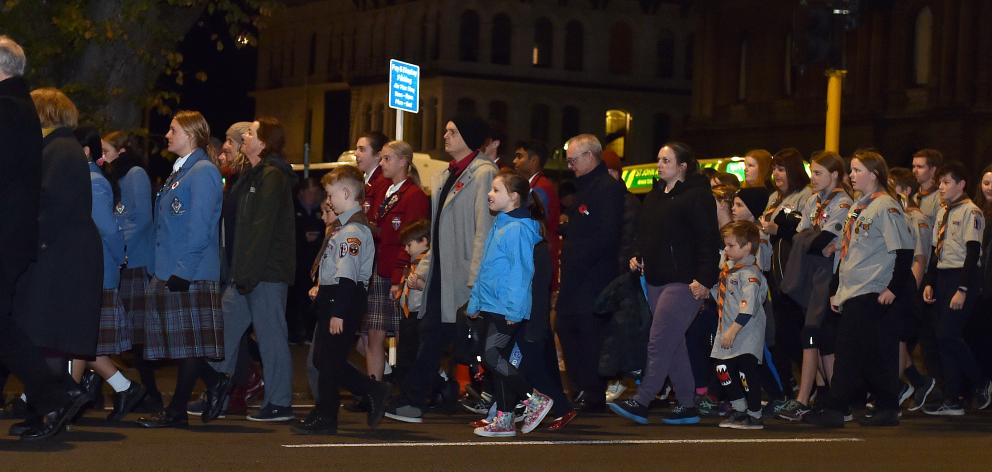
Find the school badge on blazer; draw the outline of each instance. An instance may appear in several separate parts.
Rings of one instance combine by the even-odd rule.
[[[185,208],[184,208],[182,203],[177,196],[176,198],[173,199],[171,206],[172,214],[177,215],[181,214],[185,212]]]

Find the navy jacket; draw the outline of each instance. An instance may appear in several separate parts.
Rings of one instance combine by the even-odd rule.
[[[95,163],[91,161],[89,167],[92,195],[92,206],[91,215],[102,240],[103,253],[103,289],[118,289],[120,278],[120,267],[124,259],[124,239],[119,220],[114,212],[113,195],[111,186],[109,182]]]
[[[205,151],[198,148],[189,157],[180,169],[169,177],[156,197],[155,218],[156,239],[154,269],[153,273],[159,280],[168,280],[171,275],[190,281],[219,281],[220,262],[219,245],[219,224],[222,200],[222,182],[219,170],[209,159]]]

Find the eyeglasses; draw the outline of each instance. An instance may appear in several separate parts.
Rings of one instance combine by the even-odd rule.
[[[566,157],[566,161],[568,165],[574,165],[575,163],[579,158],[581,156],[585,154],[591,152],[587,150],[580,153],[577,156],[573,157]]]

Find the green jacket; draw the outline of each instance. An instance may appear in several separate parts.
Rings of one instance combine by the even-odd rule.
[[[240,293],[248,293],[260,282],[280,282],[293,284],[295,276],[295,218],[292,191],[297,179],[290,166],[279,156],[268,156],[240,177],[248,181],[238,186],[237,211],[233,246],[232,278]]]

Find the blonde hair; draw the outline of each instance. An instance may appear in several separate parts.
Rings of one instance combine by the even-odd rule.
[[[173,118],[177,123],[192,139],[195,146],[206,151],[209,145],[210,135],[210,131],[208,123],[200,112],[191,110],[179,110]]]
[[[398,140],[387,142],[383,147],[384,149],[388,149],[400,157],[407,160],[407,170],[406,168],[407,177],[410,179],[419,187],[421,183],[418,169],[416,167],[413,163],[413,149],[411,145],[404,141]]]
[[[75,128],[78,123],[79,114],[78,110],[74,104],[63,92],[56,88],[41,88],[31,91],[30,95],[35,106],[42,128],[55,128],[64,127]]]
[[[342,183],[349,186],[355,195],[355,201],[362,202],[365,200],[365,194],[364,175],[357,167],[349,165],[345,165],[334,168],[331,172],[324,175],[321,179],[321,186],[331,186],[338,183]]]
[[[252,122],[236,122],[227,129],[225,136],[233,141],[236,145],[234,156],[229,156],[229,165],[234,168],[241,169],[248,167],[250,165],[247,158],[241,150],[243,142],[243,134],[251,128]]]

